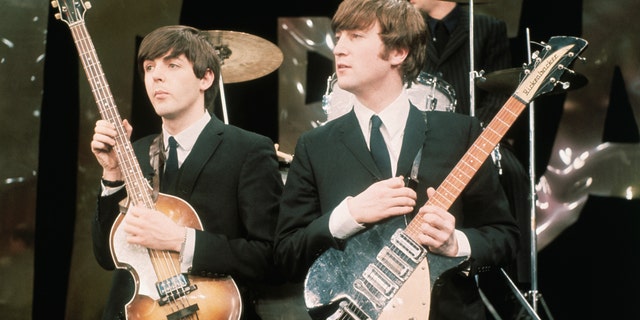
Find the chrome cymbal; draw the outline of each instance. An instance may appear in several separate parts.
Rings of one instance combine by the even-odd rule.
[[[269,41],[254,35],[241,32],[221,30],[209,30],[210,37],[218,55],[222,61],[221,70],[223,83],[233,83],[251,80],[259,78],[272,72],[280,66],[283,60],[283,53],[277,46]]]
[[[496,71],[484,76],[477,78],[475,82],[478,87],[490,92],[499,93],[510,95],[514,93],[521,81],[522,76],[521,75],[524,69],[520,68],[510,68]],[[575,73],[564,72],[561,76],[559,81],[569,83],[569,87],[565,89],[560,85],[557,86],[547,94],[553,94],[578,89],[584,87],[588,82],[587,78],[581,74]]]

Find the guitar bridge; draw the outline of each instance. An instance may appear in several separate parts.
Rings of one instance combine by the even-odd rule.
[[[186,275],[184,274],[179,274],[164,280],[156,283],[156,288],[160,296],[160,298],[158,302],[160,306],[162,306],[181,297],[185,296],[197,289],[197,286],[191,285]]]

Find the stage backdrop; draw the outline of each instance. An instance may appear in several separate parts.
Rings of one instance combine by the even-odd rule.
[[[553,35],[567,35],[585,38],[590,44],[573,69],[589,80],[585,87],[536,99],[514,128],[518,155],[534,174],[536,201],[531,219],[536,236],[531,250],[535,288],[543,302],[538,306],[543,318],[568,319],[593,317],[630,318],[635,312],[640,277],[624,261],[638,255],[640,203],[637,196],[640,176],[638,121],[640,117],[640,23],[630,23],[640,9],[640,3],[634,0],[599,1],[595,0],[535,1],[496,0],[474,5],[475,10],[496,16],[508,22],[514,68],[528,61],[529,38],[533,52]],[[0,316],[4,319],[98,319],[110,285],[110,274],[97,266],[91,250],[90,221],[93,214],[101,171],[89,149],[93,126],[99,116],[67,24],[55,19],[49,2],[30,0],[5,0],[0,22],[0,146],[0,280]],[[278,45],[285,58],[278,70],[256,79],[224,85],[225,103],[219,100],[214,111],[222,119],[222,105],[226,105],[230,123],[268,136],[290,154],[300,133],[326,122],[328,114],[322,103],[329,75],[333,74],[329,20],[340,1],[246,1],[221,4],[210,1],[185,0],[95,1],[83,16],[120,111],[135,124],[134,138],[159,128],[135,71],[135,53],[140,38],[160,25],[183,23],[207,30],[229,30],[249,33]],[[293,287],[271,292],[273,305],[288,308]],[[530,283],[518,283],[522,292],[531,294]]]

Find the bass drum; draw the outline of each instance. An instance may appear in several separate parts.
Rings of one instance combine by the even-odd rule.
[[[425,72],[421,72],[417,78],[407,89],[409,96],[411,102],[422,111],[438,111],[455,112],[456,105],[457,103],[455,90],[449,83],[435,76]]]

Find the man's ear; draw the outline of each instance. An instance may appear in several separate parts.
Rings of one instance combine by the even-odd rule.
[[[396,49],[392,50],[389,59],[390,63],[395,66],[400,66],[398,65],[402,64],[408,55],[409,50],[406,48],[398,48],[400,49]]]
[[[204,92],[205,91],[210,88],[214,81],[216,75],[215,75],[211,69],[207,69],[203,77],[200,82],[201,82],[201,88]]]

